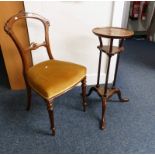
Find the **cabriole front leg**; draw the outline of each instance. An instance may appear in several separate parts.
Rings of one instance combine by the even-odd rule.
[[[47,104],[47,108],[49,116],[51,127],[52,132],[52,136],[55,136],[55,132],[54,121],[54,111],[53,113],[54,108],[53,104],[53,100],[49,101],[50,100],[45,100]]]

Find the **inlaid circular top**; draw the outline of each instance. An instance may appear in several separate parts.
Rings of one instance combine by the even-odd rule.
[[[99,27],[95,28],[92,30],[94,34],[98,35],[97,36],[109,38],[128,38],[134,35],[134,32],[132,31],[130,31],[126,29],[115,27]]]

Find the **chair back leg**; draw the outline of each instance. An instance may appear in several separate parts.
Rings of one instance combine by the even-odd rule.
[[[26,110],[29,111],[31,107],[31,103],[32,93],[31,87],[27,84],[26,83],[27,95],[27,106]]]
[[[85,113],[87,105],[86,98],[86,77],[80,82],[82,82],[82,86],[81,84],[82,89],[82,93],[83,103],[82,101],[83,106],[83,110]]]

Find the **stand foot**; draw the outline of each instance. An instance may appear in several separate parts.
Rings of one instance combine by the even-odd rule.
[[[52,136],[55,136],[55,130],[56,132],[55,128],[51,128],[52,134]]]
[[[106,126],[105,122],[101,122],[101,125],[100,129],[103,130],[107,127]]]
[[[129,99],[125,97],[123,98],[120,90],[118,89],[117,88],[117,92],[116,92],[121,103],[122,102],[128,102],[129,100]]]
[[[97,92],[97,91],[96,87],[91,87],[88,93],[87,95],[86,93],[86,96],[90,96],[93,91]]]

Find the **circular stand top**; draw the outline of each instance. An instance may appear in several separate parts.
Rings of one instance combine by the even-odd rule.
[[[95,28],[92,30],[94,34],[100,37],[110,38],[114,38],[118,39],[121,38],[128,38],[133,36],[134,34],[134,32],[132,31],[130,31],[126,29],[115,27],[98,27],[96,28]]]

